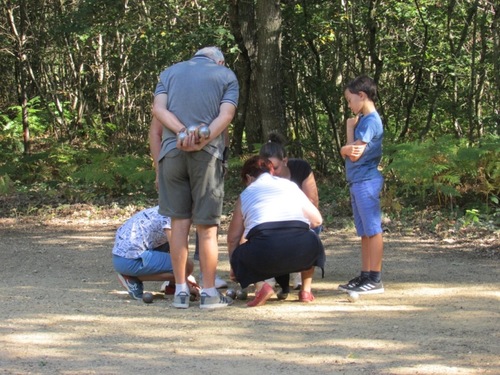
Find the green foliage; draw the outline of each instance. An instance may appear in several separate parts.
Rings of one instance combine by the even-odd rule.
[[[229,158],[228,169],[226,172],[224,188],[224,201],[223,210],[225,214],[230,215],[234,207],[234,203],[239,195],[245,187],[242,183],[241,180],[240,172],[246,157],[242,155],[242,157]]]
[[[352,215],[352,211],[350,203],[350,198],[349,189],[344,178],[342,180],[319,178],[317,181],[320,209],[322,214],[325,227],[342,226],[346,225],[343,218],[348,218],[349,225],[352,226],[353,224],[351,219]]]
[[[0,196],[2,195],[6,195],[13,192],[13,183],[8,175],[0,175]]]
[[[479,219],[479,210],[475,209],[470,209],[465,211],[464,222],[465,225],[477,224],[480,220]]]
[[[48,130],[48,124],[50,124],[47,114],[41,102],[40,97],[34,97],[27,103],[27,112],[30,130],[31,134],[35,136],[43,134]],[[14,114],[5,125],[4,130],[7,131],[10,136],[19,137],[22,133],[23,129],[22,124],[22,108],[19,104],[15,106],[11,106],[8,110],[9,112]]]
[[[23,150],[23,146],[22,142],[23,138],[22,107],[18,105],[14,106],[10,106],[5,113],[0,113],[0,148],[5,152],[9,151],[14,152],[18,152]],[[47,118],[46,113],[41,105],[39,97],[35,97],[28,102],[27,106],[27,110],[30,133],[31,136],[39,136],[45,134],[47,131],[49,122]]]
[[[44,151],[22,156],[8,155],[0,165],[1,186],[0,190],[12,192],[14,188],[20,193],[39,193],[44,195],[47,199],[52,198],[70,202],[94,202],[131,195],[136,196],[137,200],[155,197],[155,175],[149,155],[114,155],[100,149],[92,148],[85,150],[77,149],[67,144],[57,144]]]
[[[488,202],[487,197],[492,194],[498,196],[500,192],[500,137],[492,137],[476,144],[470,144],[465,140],[444,136],[433,140],[428,140],[421,142],[412,142],[394,145],[390,145],[385,148],[385,159],[389,161],[385,172],[388,177],[387,183],[397,191],[396,195],[407,198],[413,203],[422,207],[426,205],[437,205],[442,207],[448,203],[452,209],[454,204],[461,204],[473,202]]]
[[[118,197],[124,195],[136,194],[143,195],[150,195],[155,193],[155,174],[150,161],[149,157],[131,155],[115,156],[101,151],[93,150],[89,155],[88,163],[80,168],[71,176],[77,185],[81,186],[85,186],[87,191],[97,196]]]

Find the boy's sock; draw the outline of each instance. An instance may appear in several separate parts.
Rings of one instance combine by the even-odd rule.
[[[370,271],[369,274],[369,279],[374,282],[379,283],[381,280],[381,272],[379,271]]]
[[[360,276],[363,278],[370,278],[370,271],[361,271]]]

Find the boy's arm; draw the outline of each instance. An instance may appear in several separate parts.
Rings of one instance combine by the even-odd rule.
[[[351,118],[347,119],[346,124],[346,129],[347,145],[354,143],[354,132],[359,120],[359,116],[356,116]]]
[[[359,115],[348,119],[346,123],[346,128],[347,144],[341,148],[341,153],[342,157],[349,157],[352,162],[357,161],[362,155],[366,147],[366,143],[359,140],[354,141],[354,132],[359,120]]]

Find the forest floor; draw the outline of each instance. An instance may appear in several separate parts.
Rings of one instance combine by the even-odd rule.
[[[156,293],[152,304],[131,300],[118,282],[111,263],[111,250],[116,230],[125,218],[102,213],[97,219],[83,207],[64,217],[0,218],[0,263],[2,286],[0,293],[0,374],[291,374],[500,374],[500,287],[499,268],[500,240],[498,235],[472,241],[441,240],[422,236],[411,231],[390,231],[385,234],[384,295],[361,296],[359,301],[352,303],[336,287],[357,274],[359,263],[359,241],[352,230],[326,228],[322,235],[328,260],[324,279],[317,270],[313,286],[316,301],[311,304],[299,303],[295,292],[285,301],[277,301],[275,295],[265,306],[247,309],[244,301],[236,300],[232,307],[215,311],[202,311],[195,301],[187,311],[170,307],[171,300],[159,292],[160,282],[145,283],[145,289]],[[228,281],[229,268],[224,227],[220,235],[219,275]]]

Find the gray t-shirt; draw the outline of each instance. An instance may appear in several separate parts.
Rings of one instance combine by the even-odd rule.
[[[167,94],[167,109],[174,114],[186,127],[203,124],[209,125],[219,114],[221,103],[230,103],[237,107],[239,94],[239,87],[237,79],[233,71],[226,67],[217,64],[211,59],[205,56],[196,56],[189,60],[178,63],[161,72],[155,92],[155,96],[159,94]],[[163,127],[162,148],[159,156],[159,160],[176,147],[176,134],[165,127]],[[223,133],[220,136],[210,142],[203,150],[220,159],[223,157],[224,143]]]

